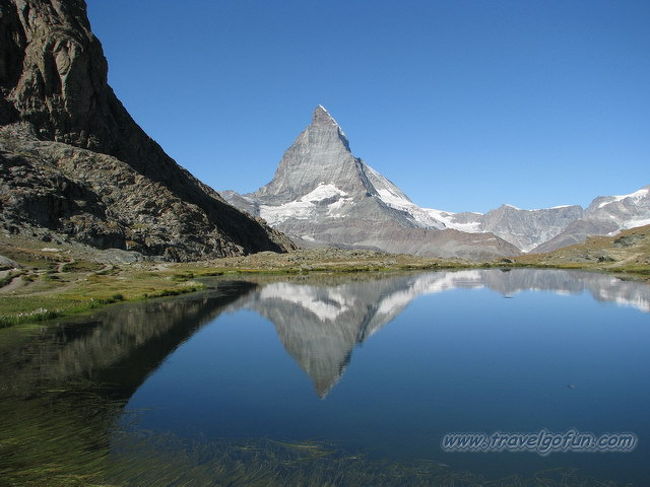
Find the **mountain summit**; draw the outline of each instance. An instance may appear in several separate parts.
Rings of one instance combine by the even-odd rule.
[[[471,234],[449,229],[435,214],[417,207],[396,185],[352,154],[348,140],[338,123],[321,104],[314,109],[311,122],[282,157],[272,181],[251,194],[242,195],[229,191],[221,193],[230,203],[254,215],[262,217],[272,226],[285,232],[305,245],[327,245],[379,249],[386,251],[445,257],[465,257],[481,259],[520,253],[516,247],[489,233]]]
[[[194,260],[204,257],[219,257],[266,250],[281,251],[291,248],[292,244],[285,236],[227,204],[216,192],[199,181],[174,161],[136,124],[107,83],[107,64],[99,41],[91,32],[83,0],[0,0],[0,227],[9,234],[21,233],[59,242],[72,240],[98,248],[117,248],[175,260]]]
[[[338,132],[345,140],[347,146],[347,140],[338,123],[332,116],[329,112],[323,105],[319,104],[314,110],[313,112],[311,125],[330,126],[338,128]]]
[[[354,194],[366,192],[366,182],[362,163],[351,154],[347,138],[336,121],[323,106],[319,105],[314,110],[311,124],[300,134],[292,146],[285,152],[272,181],[258,190],[255,195],[275,204],[287,203],[309,193],[324,183],[335,184],[339,191]]]

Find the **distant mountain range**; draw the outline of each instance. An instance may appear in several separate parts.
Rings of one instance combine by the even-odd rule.
[[[314,111],[311,123],[285,153],[271,182],[253,193],[242,195],[232,191],[222,191],[222,196],[237,208],[264,219],[273,227],[286,233],[303,246],[330,245],[379,249],[384,251],[443,257],[460,257],[478,259],[515,255],[525,252],[544,252],[584,241],[587,236],[611,234],[620,230],[650,224],[650,185],[628,195],[597,197],[586,210],[576,204],[543,209],[527,210],[505,205],[484,214],[472,212],[455,213],[421,207],[414,203],[398,187],[351,152],[348,139],[339,125],[323,106],[318,106]]]

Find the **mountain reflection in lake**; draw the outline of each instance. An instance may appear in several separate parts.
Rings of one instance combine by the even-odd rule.
[[[4,330],[0,337],[0,475],[14,485],[74,485],[224,485],[542,485],[646,485],[650,475],[648,456],[650,389],[648,384],[650,285],[587,272],[517,269],[333,277],[280,279],[260,278],[245,282],[210,281],[215,290],[180,298],[117,306],[27,335],[19,330]],[[639,448],[631,454],[556,454],[545,457],[528,454],[444,454],[440,448],[441,436],[452,431],[565,431],[571,427],[593,432],[634,431],[640,438]]]

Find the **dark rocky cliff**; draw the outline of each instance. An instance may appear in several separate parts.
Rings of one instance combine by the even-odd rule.
[[[0,0],[0,224],[9,232],[30,232],[40,236],[46,229],[57,238],[68,238],[101,248],[114,247],[139,251],[147,255],[162,255],[175,261],[242,254],[264,250],[285,251],[293,245],[284,235],[230,206],[214,191],[199,181],[167,155],[133,120],[107,83],[107,64],[99,40],[92,34],[83,0]]]

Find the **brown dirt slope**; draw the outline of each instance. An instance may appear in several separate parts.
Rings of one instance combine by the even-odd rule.
[[[552,266],[592,268],[614,271],[619,270],[629,272],[650,273],[650,225],[623,231],[616,235],[610,236],[589,237],[584,243],[562,248],[552,252],[541,254],[531,254],[518,257],[514,260],[520,264]]]

